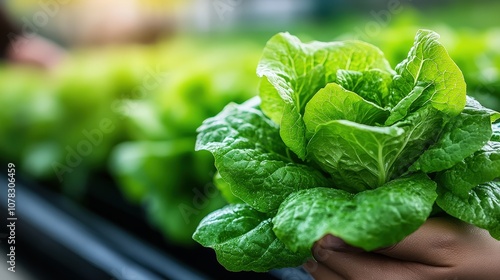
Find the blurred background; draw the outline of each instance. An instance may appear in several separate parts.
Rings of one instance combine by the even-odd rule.
[[[441,41],[464,73],[469,93],[489,108],[500,109],[500,1],[362,0],[349,1],[249,0],[107,0],[5,0],[0,2],[0,204],[2,223],[7,224],[7,163],[14,163],[16,171],[16,273],[7,272],[8,230],[3,224],[0,229],[1,264],[0,279],[227,279],[251,277],[262,279],[306,279],[300,269],[283,269],[264,274],[228,272],[217,263],[213,252],[194,243],[190,237],[200,220],[207,214],[226,204],[216,187],[219,182],[210,153],[194,152],[196,129],[203,120],[216,114],[229,102],[242,102],[256,95],[258,83],[255,71],[261,52],[267,40],[277,32],[288,31],[304,41],[358,39],[373,43],[385,53],[393,67],[405,57],[419,28],[433,29],[441,35]]]

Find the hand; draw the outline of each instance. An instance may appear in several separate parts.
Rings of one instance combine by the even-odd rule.
[[[19,36],[7,50],[7,57],[11,62],[23,64],[27,64],[45,69],[49,69],[54,68],[62,61],[65,56],[65,51],[60,47],[54,43],[39,36],[27,37]]]
[[[316,279],[388,279],[406,280],[455,279],[496,280],[500,279],[500,242],[491,237],[487,231],[451,218],[438,217],[430,219],[416,231],[400,242],[390,247],[368,252],[348,245],[338,238],[328,234],[320,240],[313,246],[313,255],[316,261],[310,260],[303,267]]]

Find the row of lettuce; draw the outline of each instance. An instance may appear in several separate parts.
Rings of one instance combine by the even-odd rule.
[[[128,201],[144,206],[151,222],[169,239],[178,243],[191,243],[191,235],[202,217],[223,205],[224,201],[214,194],[214,187],[210,183],[215,172],[211,155],[194,152],[196,129],[206,118],[214,115],[230,101],[241,102],[255,95],[255,65],[259,58],[259,46],[251,42],[224,44],[209,44],[201,40],[180,38],[150,46],[119,47],[75,53],[62,65],[50,72],[10,65],[0,66],[0,136],[0,162],[14,162],[22,173],[49,186],[56,186],[61,192],[78,200],[85,197],[88,187],[102,184],[102,173],[110,173]]]
[[[98,183],[95,175],[104,171],[112,174],[121,190],[130,202],[144,206],[152,223],[170,240],[184,244],[191,244],[191,235],[202,218],[226,203],[214,188],[212,182],[215,172],[212,155],[204,152],[194,152],[196,130],[204,119],[216,115],[229,101],[240,103],[256,95],[258,82],[255,71],[264,42],[241,41],[210,43],[202,40],[180,38],[150,46],[118,47],[97,51],[75,53],[60,67],[50,72],[4,65],[0,67],[0,136],[0,161],[14,162],[24,174],[40,181],[59,185],[64,193],[76,197],[84,195],[87,186]],[[437,28],[444,44],[464,74],[469,93],[491,109],[500,110],[500,52],[497,48],[500,30],[490,30],[483,32],[453,32]],[[382,49],[392,64],[406,56],[417,28],[406,27],[392,29],[368,40]]]

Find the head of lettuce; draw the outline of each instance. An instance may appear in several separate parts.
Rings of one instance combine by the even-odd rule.
[[[260,271],[299,265],[311,255],[310,250],[315,241],[327,234],[338,236],[351,245],[370,250],[396,243],[414,231],[432,215],[439,213],[449,215],[488,230],[494,238],[500,239],[500,145],[498,121],[500,114],[485,107],[466,95],[466,85],[461,71],[449,56],[436,33],[428,30],[419,30],[407,57],[393,69],[378,47],[359,41],[323,42],[304,43],[286,32],[271,37],[264,50],[256,72],[261,78],[259,97],[241,105],[230,104],[218,115],[205,121],[198,131],[197,150],[208,150],[213,154],[218,171],[217,184],[230,204],[208,215],[200,224],[193,237],[199,243],[216,251],[219,262],[231,271],[249,270]]]

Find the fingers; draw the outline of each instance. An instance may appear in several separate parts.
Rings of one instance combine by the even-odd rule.
[[[338,238],[328,235],[317,242],[313,248],[313,255],[318,263],[309,261],[304,267],[317,279],[441,279],[454,278],[459,276],[465,279],[500,279],[500,266],[496,264],[500,258],[500,242],[492,238],[487,231],[462,222],[452,218],[431,218],[415,232],[394,246],[369,252],[348,245]]]
[[[441,275],[440,267],[427,266],[423,264],[398,260],[382,255],[373,253],[356,251],[352,252],[345,250],[340,252],[331,250],[330,248],[324,248],[319,241],[313,249],[313,255],[318,262],[316,265],[309,263],[304,268],[316,279],[409,279],[432,279],[432,276]]]
[[[446,267],[455,265],[455,259],[451,256],[457,256],[461,251],[477,241],[471,231],[476,228],[452,218],[431,218],[416,231],[400,242],[390,247],[377,250],[373,252],[397,259],[412,262],[418,262],[429,265]]]
[[[310,260],[303,266],[305,270],[309,272],[314,279],[319,280],[325,279],[326,280],[345,280],[345,278],[321,263],[315,262],[314,260]]]

